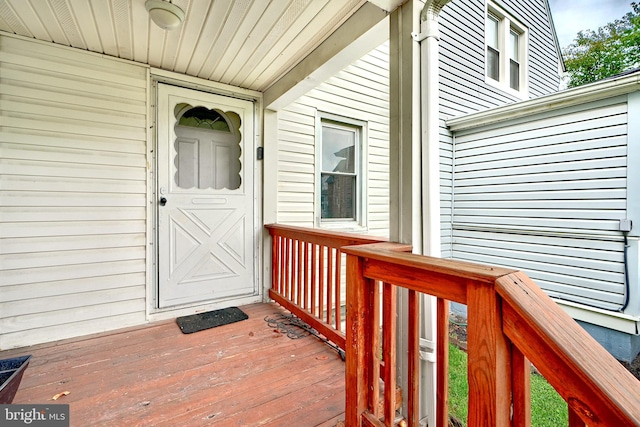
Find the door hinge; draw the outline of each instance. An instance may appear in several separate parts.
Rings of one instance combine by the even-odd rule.
[[[257,160],[263,160],[264,158],[264,148],[260,146],[261,147],[257,147]]]

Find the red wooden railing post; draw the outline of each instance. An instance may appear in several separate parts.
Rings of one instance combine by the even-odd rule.
[[[468,426],[510,426],[511,393],[510,386],[511,382],[509,365],[510,357],[507,342],[502,332],[502,322],[499,298],[490,284],[477,284],[469,283],[467,291],[468,325],[467,330],[468,338],[468,373],[469,393]]]
[[[346,314],[347,320],[346,343],[346,403],[345,422],[346,426],[361,426],[360,419],[367,406],[366,359],[366,340],[367,332],[366,327],[367,305],[365,300],[366,282],[363,272],[364,259],[354,256],[347,256],[347,278],[349,285],[347,289],[347,303]]]
[[[367,410],[378,417],[380,390],[380,349],[380,295],[379,282],[368,279],[365,283],[366,288],[364,293],[366,308],[366,313],[363,320],[365,324],[365,329],[367,332],[365,338],[365,356],[367,361],[366,366],[366,380],[368,385],[367,392]]]

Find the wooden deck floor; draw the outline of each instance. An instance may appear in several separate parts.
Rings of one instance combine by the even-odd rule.
[[[174,321],[162,322],[81,339],[0,352],[0,359],[26,354],[33,355],[13,403],[64,403],[70,405],[71,426],[258,426],[333,426],[344,417],[344,364],[335,351],[312,336],[299,339],[290,339],[270,328],[264,318],[282,310],[276,304],[255,304],[240,308],[249,315],[249,320],[187,335],[183,335]],[[51,397],[66,390],[70,393],[54,402]]]

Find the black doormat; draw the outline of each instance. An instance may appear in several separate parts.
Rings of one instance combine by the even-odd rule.
[[[236,307],[222,309],[193,315],[178,317],[176,320],[179,327],[184,334],[188,334],[220,326],[248,319],[248,315]]]

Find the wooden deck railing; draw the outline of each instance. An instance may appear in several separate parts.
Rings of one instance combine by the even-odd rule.
[[[408,388],[403,394],[408,410],[407,426],[418,426],[418,360],[419,350],[418,295],[427,294],[438,297],[437,388],[437,427],[446,427],[448,420],[447,397],[448,300],[468,305],[468,426],[530,426],[530,360],[569,405],[569,427],[600,426],[640,426],[640,383],[525,275],[518,271],[401,253],[376,244],[343,248],[347,255],[346,422],[347,426],[393,426],[395,421],[395,357],[396,287],[408,288]],[[385,385],[383,411],[379,410],[379,384],[381,357],[386,366],[382,374]]]
[[[344,278],[346,274],[344,262],[345,256],[340,248],[347,246],[383,242],[387,239],[346,233],[333,232],[325,230],[273,224],[266,226],[272,238],[272,286],[268,293],[272,299],[297,316],[341,348],[345,350],[345,337],[342,311],[346,304]]]

